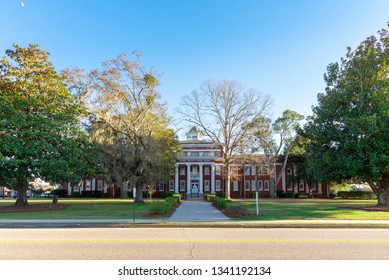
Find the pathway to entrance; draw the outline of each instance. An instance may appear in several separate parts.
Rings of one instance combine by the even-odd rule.
[[[186,200],[188,201],[183,201],[170,218],[167,219],[167,222],[226,222],[231,221],[230,218],[226,217],[223,213],[214,207],[213,207],[211,203],[201,200]]]

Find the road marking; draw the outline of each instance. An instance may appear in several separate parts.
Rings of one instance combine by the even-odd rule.
[[[6,243],[33,243],[37,245],[41,244],[66,243],[105,243],[109,244],[116,243],[121,244],[130,243],[179,243],[221,243],[219,244],[228,243],[242,243],[240,244],[249,243],[295,243],[365,243],[365,244],[376,243],[382,244],[383,243],[389,243],[389,239],[331,239],[327,240],[319,239],[241,239],[237,240],[225,239],[190,239],[186,240],[154,239],[115,239],[113,240],[107,239],[38,239],[4,239],[0,242],[3,244]]]

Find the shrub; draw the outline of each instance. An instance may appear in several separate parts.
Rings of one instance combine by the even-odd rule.
[[[82,191],[80,196],[83,197],[102,197],[102,191]]]
[[[73,192],[72,195],[73,198],[79,198],[80,197],[80,193],[78,192]]]
[[[344,199],[376,199],[376,195],[372,192],[356,191],[339,191],[337,194],[338,197]]]
[[[52,194],[62,198],[63,197],[67,197],[67,190],[65,189],[56,189],[52,191]]]
[[[173,205],[171,206],[177,206],[175,205],[179,204],[179,200],[175,197],[170,196],[170,197],[165,198],[166,203],[171,204]]]
[[[154,202],[150,204],[150,214],[153,215],[162,215],[166,214],[170,211],[172,210],[173,206],[172,204],[165,202]]]
[[[217,196],[214,194],[206,194],[205,198],[207,201],[211,201],[213,197]]]
[[[235,203],[233,204],[229,204],[227,208],[227,212],[233,215],[241,216],[245,216],[249,214],[248,213],[247,206],[245,204]]]
[[[180,203],[181,199],[181,194],[176,194],[176,193],[171,196],[176,199],[178,204]]]
[[[213,196],[211,200],[215,206],[220,207],[218,208],[226,209],[227,203],[227,201],[223,198],[217,197],[219,196]]]

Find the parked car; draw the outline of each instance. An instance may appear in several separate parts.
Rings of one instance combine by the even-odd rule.
[[[44,198],[52,197],[52,193],[49,191],[43,193],[42,192],[41,197]]]
[[[15,199],[17,198],[17,193],[16,192],[11,196]],[[27,198],[30,198],[30,196],[31,195],[27,194]]]

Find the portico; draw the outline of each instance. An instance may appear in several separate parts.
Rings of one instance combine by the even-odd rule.
[[[188,197],[203,197],[205,193],[215,194],[215,162],[178,162],[175,166],[175,193],[186,193]],[[185,185],[183,189],[183,184]]]

